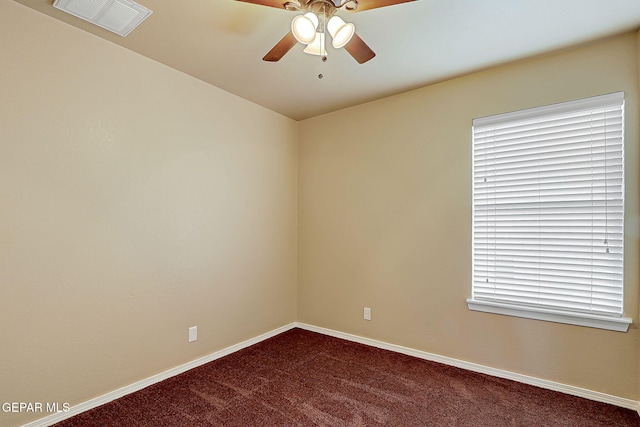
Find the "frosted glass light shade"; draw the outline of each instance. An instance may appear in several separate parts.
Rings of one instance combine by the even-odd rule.
[[[312,43],[308,44],[308,46],[302,51],[305,53],[322,56],[326,56],[327,54],[325,47],[325,37],[324,33],[316,33],[315,32],[316,36]]]
[[[334,15],[329,21],[327,25],[327,29],[332,37],[332,44],[334,48],[341,48],[345,46],[351,39],[355,33],[355,26],[351,23],[347,23],[338,16]]]
[[[297,41],[304,44],[308,44],[312,43],[316,36],[316,29],[319,22],[317,17],[313,12],[308,12],[305,14],[294,17],[291,24],[291,30]]]

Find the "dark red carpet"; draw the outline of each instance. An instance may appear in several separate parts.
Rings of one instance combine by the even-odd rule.
[[[607,426],[640,426],[640,417],[634,411],[456,368],[299,329],[293,329],[270,339],[59,423],[56,427],[89,426],[431,426],[445,427],[482,426],[561,426],[574,427]]]

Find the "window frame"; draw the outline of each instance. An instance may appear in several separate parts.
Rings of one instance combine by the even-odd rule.
[[[472,297],[466,300],[469,310],[547,321],[626,332],[633,320],[623,315],[600,314],[562,308],[560,309],[506,301],[492,301],[487,299],[475,298],[476,288],[475,284],[476,224],[476,186],[474,182],[476,174],[476,161],[475,157],[476,145],[476,136],[475,127],[499,122],[504,123],[516,122],[526,118],[583,110],[587,108],[595,108],[603,104],[621,102],[622,116],[622,160],[623,164],[622,203],[623,214],[622,247],[624,246],[624,92],[610,94],[588,98],[492,116],[473,120],[471,148],[472,152],[472,273]],[[624,306],[624,275],[622,281],[622,298],[621,305]],[[622,261],[622,274],[624,269],[624,261]]]

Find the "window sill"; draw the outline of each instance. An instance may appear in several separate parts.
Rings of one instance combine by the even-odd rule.
[[[524,318],[590,327],[623,332],[627,332],[629,325],[633,323],[632,319],[628,317],[621,317],[617,318],[583,313],[576,313],[529,307],[523,307],[505,304],[467,299],[468,308],[471,310],[497,314],[507,315]]]

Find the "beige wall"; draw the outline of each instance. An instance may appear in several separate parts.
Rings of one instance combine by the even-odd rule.
[[[636,399],[638,402],[638,412],[640,413],[640,349],[636,353],[638,357],[637,367],[638,373],[638,386],[637,390]],[[637,53],[638,67],[637,71],[638,85],[640,91],[640,29],[637,33]],[[640,216],[637,216],[634,228],[636,237],[640,237]],[[636,167],[640,167],[640,156],[636,157],[637,161],[636,163]],[[640,297],[638,301],[639,307],[639,314],[640,312]],[[631,165],[626,168],[629,169],[633,167]]]
[[[636,400],[638,396],[638,328],[634,324],[628,333],[623,333],[468,311],[465,301],[470,295],[471,229],[470,127],[473,118],[618,91],[626,92],[627,193],[626,210],[627,225],[625,313],[638,321],[639,253],[638,116],[637,35],[629,34],[584,47],[507,65],[302,122],[299,167],[299,263],[298,316],[299,321],[480,364]],[[364,306],[372,308],[372,321],[363,321]]]
[[[0,402],[69,402],[74,405],[276,328],[296,320],[297,123],[289,119],[12,2],[1,1],[0,12]],[[0,425],[16,425],[47,414],[16,415],[0,412]],[[198,325],[199,341],[187,344],[187,328]]]

